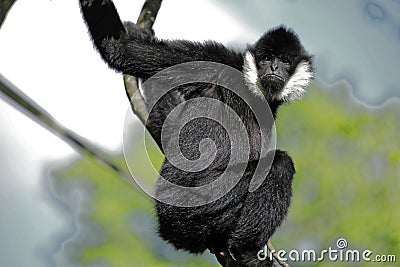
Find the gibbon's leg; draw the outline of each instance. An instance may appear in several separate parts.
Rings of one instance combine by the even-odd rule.
[[[273,234],[275,230],[282,222],[288,211],[292,194],[292,182],[295,169],[292,161],[289,155],[285,151],[276,150],[275,155],[270,171],[260,187],[246,196],[241,213],[234,231],[228,243],[229,249],[236,259],[245,266],[269,266],[267,261],[259,261],[256,254],[266,245],[268,240]]]

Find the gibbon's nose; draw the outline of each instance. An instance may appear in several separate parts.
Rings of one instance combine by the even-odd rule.
[[[277,58],[274,58],[271,63],[271,70],[274,71],[278,69],[278,65],[279,61]]]

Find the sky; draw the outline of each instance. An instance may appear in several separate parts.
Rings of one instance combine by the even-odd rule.
[[[154,27],[157,36],[162,38],[186,39],[199,41],[211,39],[240,48],[254,41],[268,28],[284,23],[296,31],[309,51],[315,55],[317,78],[329,83],[345,80],[352,84],[355,98],[369,105],[380,105],[394,96],[400,96],[398,71],[400,67],[400,1],[322,1],[318,0],[304,1],[297,0],[246,1],[203,0],[193,1],[165,0]],[[44,0],[17,0],[0,30],[0,73],[46,109],[58,121],[87,139],[108,150],[117,150],[121,148],[125,117],[129,107],[124,90],[121,76],[108,68],[93,48],[79,10],[78,1]],[[71,229],[70,215],[60,208],[56,208],[46,186],[48,173],[53,165],[65,164],[65,158],[73,159],[79,157],[68,145],[11,107],[0,98],[0,188],[5,189],[0,191],[0,262],[2,266],[45,266],[43,255],[52,251],[58,233]],[[120,0],[114,1],[123,20],[136,20],[141,7],[138,1]],[[19,250],[19,258],[12,253]]]

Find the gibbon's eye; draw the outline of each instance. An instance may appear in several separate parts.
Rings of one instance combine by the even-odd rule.
[[[262,63],[266,63],[272,60],[273,56],[272,58],[272,55],[266,55],[261,61]]]
[[[286,63],[284,64],[289,64],[290,63],[290,59],[286,56],[285,55],[281,55],[279,58],[281,62]]]

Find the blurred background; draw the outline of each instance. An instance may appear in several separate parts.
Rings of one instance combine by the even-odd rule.
[[[289,215],[272,240],[277,249],[313,249],[319,251],[335,245],[337,238],[345,238],[350,249],[371,250],[374,254],[395,255],[400,262],[400,193],[400,101],[400,0],[380,1],[260,0],[246,1],[206,0],[190,1],[164,0],[154,27],[157,37],[196,40],[213,39],[240,50],[253,42],[267,29],[282,24],[292,27],[299,35],[304,45],[315,57],[317,79],[303,100],[283,107],[277,119],[278,147],[289,151],[297,168],[294,185],[294,195]],[[60,139],[17,111],[0,98],[0,266],[63,266],[117,267],[140,266],[219,266],[211,255],[195,256],[176,251],[157,236],[152,200],[108,169],[85,157],[79,155]],[[93,48],[79,10],[78,1],[17,0],[0,30],[0,72],[42,106],[60,122],[102,148],[110,159],[123,166],[122,145],[125,117],[129,109],[121,75],[107,68]],[[114,0],[122,19],[135,21],[144,1]],[[372,263],[351,263],[325,261],[320,263],[294,263],[294,266],[368,266]],[[147,156],[135,139],[135,131],[140,128],[137,122],[131,130],[132,154]],[[159,164],[163,157],[150,148],[151,158]],[[375,263],[374,266],[397,266],[397,263]]]

